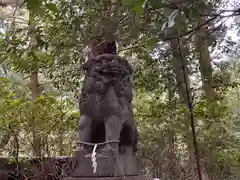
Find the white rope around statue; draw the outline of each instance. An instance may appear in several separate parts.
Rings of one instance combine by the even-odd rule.
[[[95,144],[92,152],[91,158],[93,170],[93,173],[96,173],[97,168],[96,155],[96,151],[98,144]]]
[[[117,140],[110,140],[112,141],[107,141],[100,143],[92,143],[80,141],[77,142],[85,145],[87,145],[94,146],[91,156],[92,165],[93,169],[93,173],[96,173],[97,167],[96,156],[96,152],[97,146],[103,145],[111,143],[118,143],[121,141]]]
[[[84,144],[85,145],[94,146],[95,144],[99,145],[103,145],[113,143],[118,143],[121,141],[117,140],[110,140],[112,141],[107,141],[99,143],[92,143],[81,141],[77,141],[77,143]]]

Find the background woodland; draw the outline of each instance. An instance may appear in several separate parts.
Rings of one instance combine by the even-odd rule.
[[[79,117],[78,106],[78,97],[80,92],[83,75],[80,66],[87,58],[89,51],[88,47],[90,38],[96,36],[104,34],[106,40],[116,40],[119,54],[128,58],[134,69],[134,83],[135,87],[133,103],[135,118],[138,123],[140,134],[139,152],[143,173],[166,180],[198,180],[201,173],[202,180],[240,179],[240,88],[240,2],[231,0],[106,0],[2,0],[0,10],[0,152],[2,157],[7,157],[12,162],[18,162],[25,158],[67,156],[71,156],[75,149],[76,124]]]

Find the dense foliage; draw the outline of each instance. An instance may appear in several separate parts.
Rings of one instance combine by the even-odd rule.
[[[117,40],[118,53],[127,57],[134,68],[135,97],[134,102],[134,111],[140,132],[139,155],[142,160],[142,171],[154,177],[159,177],[164,180],[187,179],[199,179],[199,169],[203,180],[239,177],[239,173],[235,169],[240,167],[240,148],[239,135],[240,131],[239,96],[240,70],[239,33],[240,5],[236,2],[225,0],[198,1],[166,0],[100,0],[96,1],[74,0],[60,0],[56,1],[42,0],[35,0],[15,1],[8,0],[1,4],[0,53],[0,149],[1,155],[16,159],[21,157],[44,156],[69,156],[74,152],[76,123],[79,116],[77,99],[80,92],[83,75],[80,67],[90,53],[88,46],[92,37],[103,36],[105,40]]]

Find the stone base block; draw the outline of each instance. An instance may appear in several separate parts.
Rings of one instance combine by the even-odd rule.
[[[71,177],[114,177],[131,176],[135,176],[139,175],[139,167],[138,158],[135,156],[120,155],[98,156],[97,154],[96,158],[97,168],[95,174],[93,171],[91,156],[91,154],[87,155],[84,155],[80,153],[76,155],[76,165],[73,169],[73,170],[70,174]]]
[[[145,176],[125,176],[123,177],[66,177],[62,180],[151,180],[153,179]]]

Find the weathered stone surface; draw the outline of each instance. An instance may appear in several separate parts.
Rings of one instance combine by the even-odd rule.
[[[109,177],[114,176],[112,177],[119,176],[123,176],[123,175],[127,176],[138,175],[139,173],[138,159],[136,156],[118,155],[107,155],[109,156],[96,155],[96,159],[97,165],[96,173],[93,173],[93,170],[91,158],[91,154],[85,155],[85,156],[80,153],[79,154],[76,158],[77,163],[75,167],[74,168],[72,173],[70,173],[70,176],[75,177]]]
[[[153,179],[146,176],[124,176],[122,177],[67,177],[63,179],[65,180],[151,180]]]
[[[126,59],[116,55],[108,54],[102,54],[91,58],[82,67],[85,71],[85,78],[80,98],[80,109],[79,132],[80,141],[88,143],[96,143],[114,141],[121,141],[118,143],[112,143],[110,146],[106,144],[102,151],[114,151],[124,155],[125,149],[131,147],[133,153],[137,150],[138,133],[136,123],[134,120],[132,111],[133,85],[131,78],[132,68]],[[91,153],[91,151],[83,145],[78,147],[86,150]]]
[[[85,77],[79,103],[80,109],[80,117],[78,129],[79,133],[79,139],[77,142],[77,150],[74,159],[75,159],[73,169],[65,180],[90,180],[95,179],[104,180],[102,179],[117,180],[125,179],[134,180],[146,180],[145,176],[139,176],[139,165],[138,160],[135,154],[137,150],[138,134],[136,123],[133,116],[132,105],[133,91],[133,84],[131,78],[132,68],[126,59],[116,55],[110,54],[100,54],[102,55],[92,56],[82,67],[85,71]],[[97,168],[93,171],[94,162],[97,162]],[[93,158],[91,154],[95,154]]]

